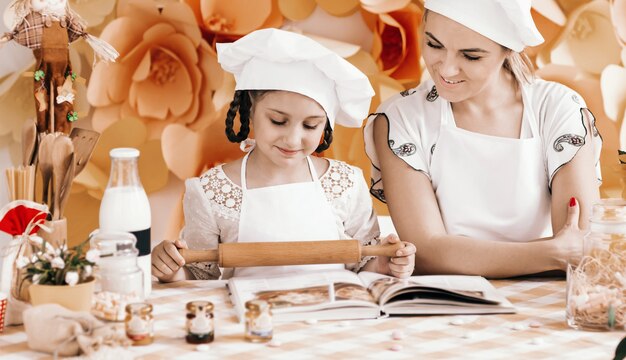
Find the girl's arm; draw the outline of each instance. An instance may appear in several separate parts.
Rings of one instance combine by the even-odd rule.
[[[413,243],[417,248],[415,269],[417,273],[458,274],[472,274],[490,277],[506,277],[537,273],[557,269],[565,270],[565,262],[571,253],[577,253],[581,247],[567,248],[559,239],[578,229],[578,205],[567,208],[568,200],[559,205],[568,211],[569,226],[565,219],[564,212],[559,213],[562,218],[561,224],[566,224],[554,240],[548,239],[532,239],[528,242],[522,243],[503,242],[457,236],[447,234],[445,229],[431,182],[426,175],[411,168],[391,151],[387,144],[388,122],[384,116],[380,115],[375,119],[374,130],[374,143],[381,167],[382,178],[385,188],[385,197],[396,229],[401,239]],[[559,207],[555,200],[554,207]],[[584,198],[585,204],[590,200]]]

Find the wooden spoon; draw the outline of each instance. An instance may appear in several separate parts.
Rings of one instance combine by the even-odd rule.
[[[75,176],[75,170],[77,162],[75,160],[75,153],[73,153],[67,158],[67,162],[65,165],[67,170],[64,176],[62,184],[60,188],[59,194],[59,198],[60,198],[58,207],[59,211],[58,215],[58,219],[62,219],[63,217],[65,206],[69,197],[72,182]]]
[[[31,165],[35,162],[36,152],[37,138],[37,134],[36,123],[34,119],[29,119],[24,122],[22,130],[22,154],[23,152],[22,165],[27,166]]]
[[[69,163],[73,161],[73,154],[74,148],[71,140],[66,134],[60,134],[54,141],[52,152],[53,191],[52,193],[53,201],[51,206],[54,221],[60,219],[59,215],[60,209],[60,201],[61,189],[66,175],[68,171]]]
[[[53,146],[56,136],[53,134],[47,133],[49,134],[41,134],[39,144],[38,155],[39,169],[41,173],[43,182],[42,201],[47,204],[51,209],[51,203],[49,197],[50,184],[52,177],[52,154]]]

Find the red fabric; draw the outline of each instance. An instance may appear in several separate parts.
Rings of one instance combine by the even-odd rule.
[[[23,235],[31,221],[34,223],[45,220],[48,214],[48,207],[45,205],[25,200],[16,200],[4,206],[0,211],[0,230],[12,236]],[[39,226],[33,226],[28,235],[38,232]]]

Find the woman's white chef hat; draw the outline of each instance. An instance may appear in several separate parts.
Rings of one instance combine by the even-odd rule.
[[[317,42],[300,34],[272,28],[255,31],[232,43],[217,43],[218,61],[224,70],[235,75],[236,83],[236,90],[282,90],[294,92],[310,97],[319,103],[326,112],[331,126],[335,123],[349,127],[360,127],[368,114],[371,98],[375,94],[367,76],[350,63]]]
[[[544,40],[542,36],[536,27],[531,16],[531,0],[425,0],[425,8],[455,21],[503,46],[518,52],[522,51],[526,46],[535,46],[541,44]]]

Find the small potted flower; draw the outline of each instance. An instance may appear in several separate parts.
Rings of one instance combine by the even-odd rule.
[[[97,250],[84,251],[87,240],[76,246],[69,249],[65,242],[56,247],[37,235],[37,231],[52,231],[43,224],[49,212],[45,205],[23,200],[16,200],[6,205],[0,212],[0,230],[12,235],[19,247],[16,253],[14,280],[14,288],[17,294],[22,294],[27,288],[31,304],[57,303],[71,310],[77,310],[90,311],[94,287],[94,279],[92,275],[93,267],[99,256]]]
[[[30,258],[24,256],[16,259],[16,266],[24,271],[26,280],[31,282],[29,289],[31,304],[36,305],[47,303],[57,303],[71,310],[90,311],[94,289],[94,279],[92,275],[92,270],[98,258],[97,250],[83,251],[87,241],[69,249],[65,243],[56,249],[40,237],[35,235],[30,235],[30,241],[35,250]]]

